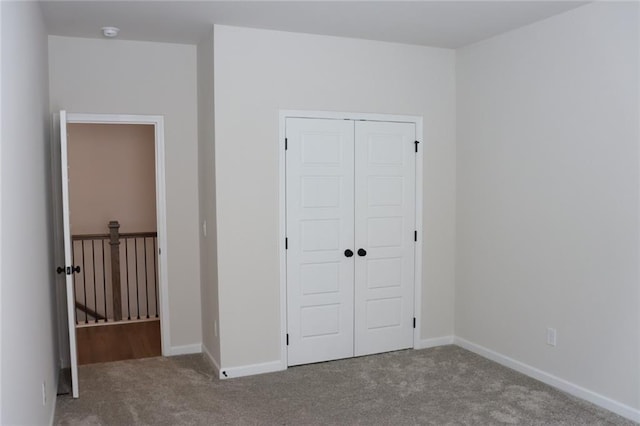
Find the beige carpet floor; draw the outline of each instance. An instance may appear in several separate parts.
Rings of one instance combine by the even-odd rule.
[[[67,396],[58,397],[54,424],[61,425],[363,425],[478,425],[505,424],[536,425],[632,425],[627,420],[455,346],[445,346],[426,350],[410,350],[290,368],[286,371],[221,381],[214,376],[212,369],[202,355],[144,359],[82,366],[80,370],[80,399],[75,400]]]

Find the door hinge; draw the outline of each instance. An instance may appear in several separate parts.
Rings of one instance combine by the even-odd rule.
[[[417,230],[415,230],[414,233],[414,241],[417,242]]]
[[[289,335],[287,332],[286,337],[286,344],[288,347],[289,343]]]
[[[288,248],[288,238],[285,238],[285,250],[289,249]]]
[[[414,316],[413,321],[413,327],[415,330],[416,326],[416,319]]]
[[[161,255],[161,248],[158,248],[158,255]]]
[[[418,150],[418,144],[421,142],[417,141],[414,141],[415,145],[415,151],[417,154]]]
[[[289,149],[288,148],[288,140],[289,139],[285,138],[285,150]]]

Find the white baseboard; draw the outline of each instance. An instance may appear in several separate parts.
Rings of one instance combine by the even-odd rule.
[[[288,368],[280,361],[270,362],[250,365],[220,369],[219,370],[219,377],[223,379],[240,377],[273,372],[286,370]],[[414,349],[424,349],[439,346],[454,344],[454,336],[444,336],[439,338],[424,339],[419,341],[414,344]],[[203,352],[205,352],[214,363],[213,358],[206,350],[203,345]]]
[[[203,353],[212,365],[214,369],[215,373],[215,375],[219,377],[220,375],[220,369],[219,365],[217,361],[203,343],[202,345],[202,351]]]
[[[444,336],[442,337],[423,339],[418,341],[414,343],[414,349],[424,349],[429,348],[446,345],[450,345],[454,343],[454,336]]]
[[[166,356],[173,356],[190,354],[201,353],[202,351],[202,346],[203,345],[200,343],[195,344],[169,347],[168,352],[162,355]]]
[[[224,379],[240,377],[253,375],[273,372],[286,370],[281,361],[270,362],[250,365],[236,367],[224,368],[220,370],[220,379]]]
[[[459,337],[454,337],[454,344],[500,364],[524,374],[577,397],[585,400],[633,421],[640,422],[640,410],[634,408],[611,399],[592,391],[521,362],[481,346]]]

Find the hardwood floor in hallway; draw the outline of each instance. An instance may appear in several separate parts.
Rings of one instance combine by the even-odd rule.
[[[161,352],[160,319],[150,320],[100,324],[76,327],[78,354],[78,361],[79,365],[160,356]]]

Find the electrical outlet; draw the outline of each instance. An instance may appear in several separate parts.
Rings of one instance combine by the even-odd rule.
[[[552,328],[547,328],[547,344],[556,347],[557,335],[556,329]]]
[[[214,320],[214,336],[217,337],[218,337],[218,333],[217,320]]]
[[[47,401],[46,386],[46,381],[43,381],[42,386],[42,405],[45,406],[46,406]]]

